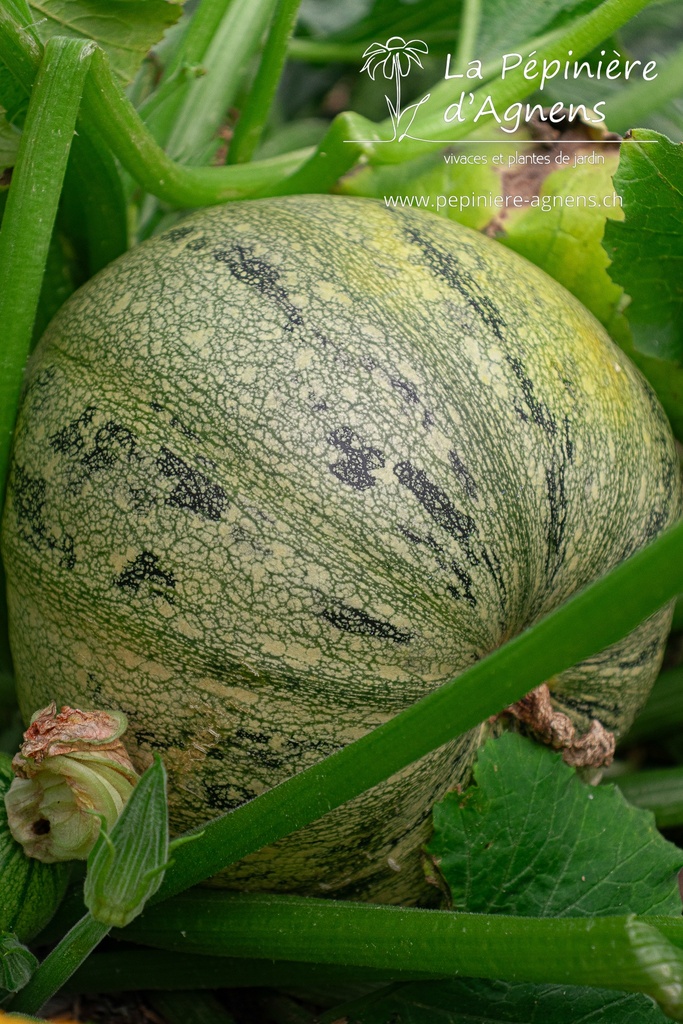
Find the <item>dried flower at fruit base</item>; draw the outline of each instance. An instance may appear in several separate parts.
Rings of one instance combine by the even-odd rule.
[[[87,858],[98,837],[102,819],[109,830],[121,813],[137,781],[137,774],[120,739],[127,727],[126,717],[119,712],[85,711],[63,706],[58,713],[53,701],[48,707],[36,713],[24,735],[24,741],[12,764],[17,776],[5,796],[9,827],[14,837],[23,847],[27,855],[48,863]]]

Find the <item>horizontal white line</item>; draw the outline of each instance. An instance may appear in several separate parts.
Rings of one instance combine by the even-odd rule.
[[[556,144],[567,145],[575,144],[588,145],[618,145],[624,141],[629,142],[634,141],[640,144],[655,144],[660,140],[636,140],[630,139],[602,140],[566,140],[562,139],[552,140],[523,140],[507,139],[485,140],[475,139],[453,140],[419,139],[411,138],[407,141],[413,141],[454,146],[458,146],[466,144],[505,144],[514,143],[518,145],[552,145]],[[347,143],[368,144],[386,144],[396,140],[342,140]]]

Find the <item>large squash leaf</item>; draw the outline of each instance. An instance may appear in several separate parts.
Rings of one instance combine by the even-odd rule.
[[[612,260],[610,274],[613,280],[624,288],[630,299],[627,315],[636,351],[683,366],[683,143],[676,144],[650,130],[636,130],[622,145],[619,167],[615,177],[615,184],[623,199],[624,217],[622,222],[608,224],[605,234],[605,246]]]
[[[474,769],[474,784],[464,794],[452,793],[434,808],[435,833],[428,849],[449,889],[453,908],[470,912],[542,916],[587,916],[628,913],[681,915],[681,902],[675,874],[683,867],[683,851],[667,841],[657,831],[652,814],[630,806],[615,786],[589,787],[562,761],[561,756],[520,736],[509,733],[483,746]]]
[[[624,289],[630,300],[625,310],[629,329],[627,340],[617,339],[655,388],[679,438],[683,437],[683,144],[675,144],[653,131],[636,129],[622,145],[619,167],[614,179],[616,188],[623,200],[624,220],[607,222],[603,244],[612,261],[609,271],[612,280]]]
[[[31,0],[30,6],[40,38],[45,41],[56,34],[92,39],[107,52],[113,69],[123,83],[131,82],[148,50],[161,39],[165,31],[177,21],[182,12],[182,0]]]

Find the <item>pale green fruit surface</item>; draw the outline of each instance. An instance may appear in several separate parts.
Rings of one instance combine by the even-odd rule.
[[[359,199],[313,195],[245,202],[204,211],[116,261],[71,298],[46,332],[29,366],[4,523],[13,648],[24,715],[50,702],[122,710],[129,718],[127,746],[140,768],[159,749],[168,768],[172,819],[176,831],[235,807],[378,725],[510,638],[657,535],[680,515],[680,483],[673,439],[654,394],[593,318],[560,286],[514,253],[453,223]],[[410,902],[424,897],[418,848],[428,835],[431,803],[466,776],[479,736],[475,733],[430,756],[385,785],[226,872],[229,885]],[[623,730],[643,702],[659,666],[671,612],[664,610],[616,647],[550,682],[558,705],[585,731],[594,717],[610,730]]]

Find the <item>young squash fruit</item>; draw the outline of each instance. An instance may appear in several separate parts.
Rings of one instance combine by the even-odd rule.
[[[178,830],[235,807],[368,731],[525,628],[671,525],[681,510],[678,465],[669,426],[652,391],[591,316],[561,287],[520,257],[476,233],[424,213],[392,210],[362,198],[299,196],[237,203],[201,212],[114,262],[69,300],[47,331],[29,365],[3,525],[14,653],[24,715],[54,700],[74,707],[120,709],[129,717],[128,749],[140,768],[159,750],[168,769],[172,822]],[[322,893],[392,902],[423,899],[419,847],[429,834],[430,805],[465,777],[486,727],[482,726],[293,836],[232,866],[220,879],[230,887]],[[617,735],[632,721],[658,670],[671,615],[665,608],[616,646],[548,682],[554,707],[569,714],[580,736],[596,721]]]

